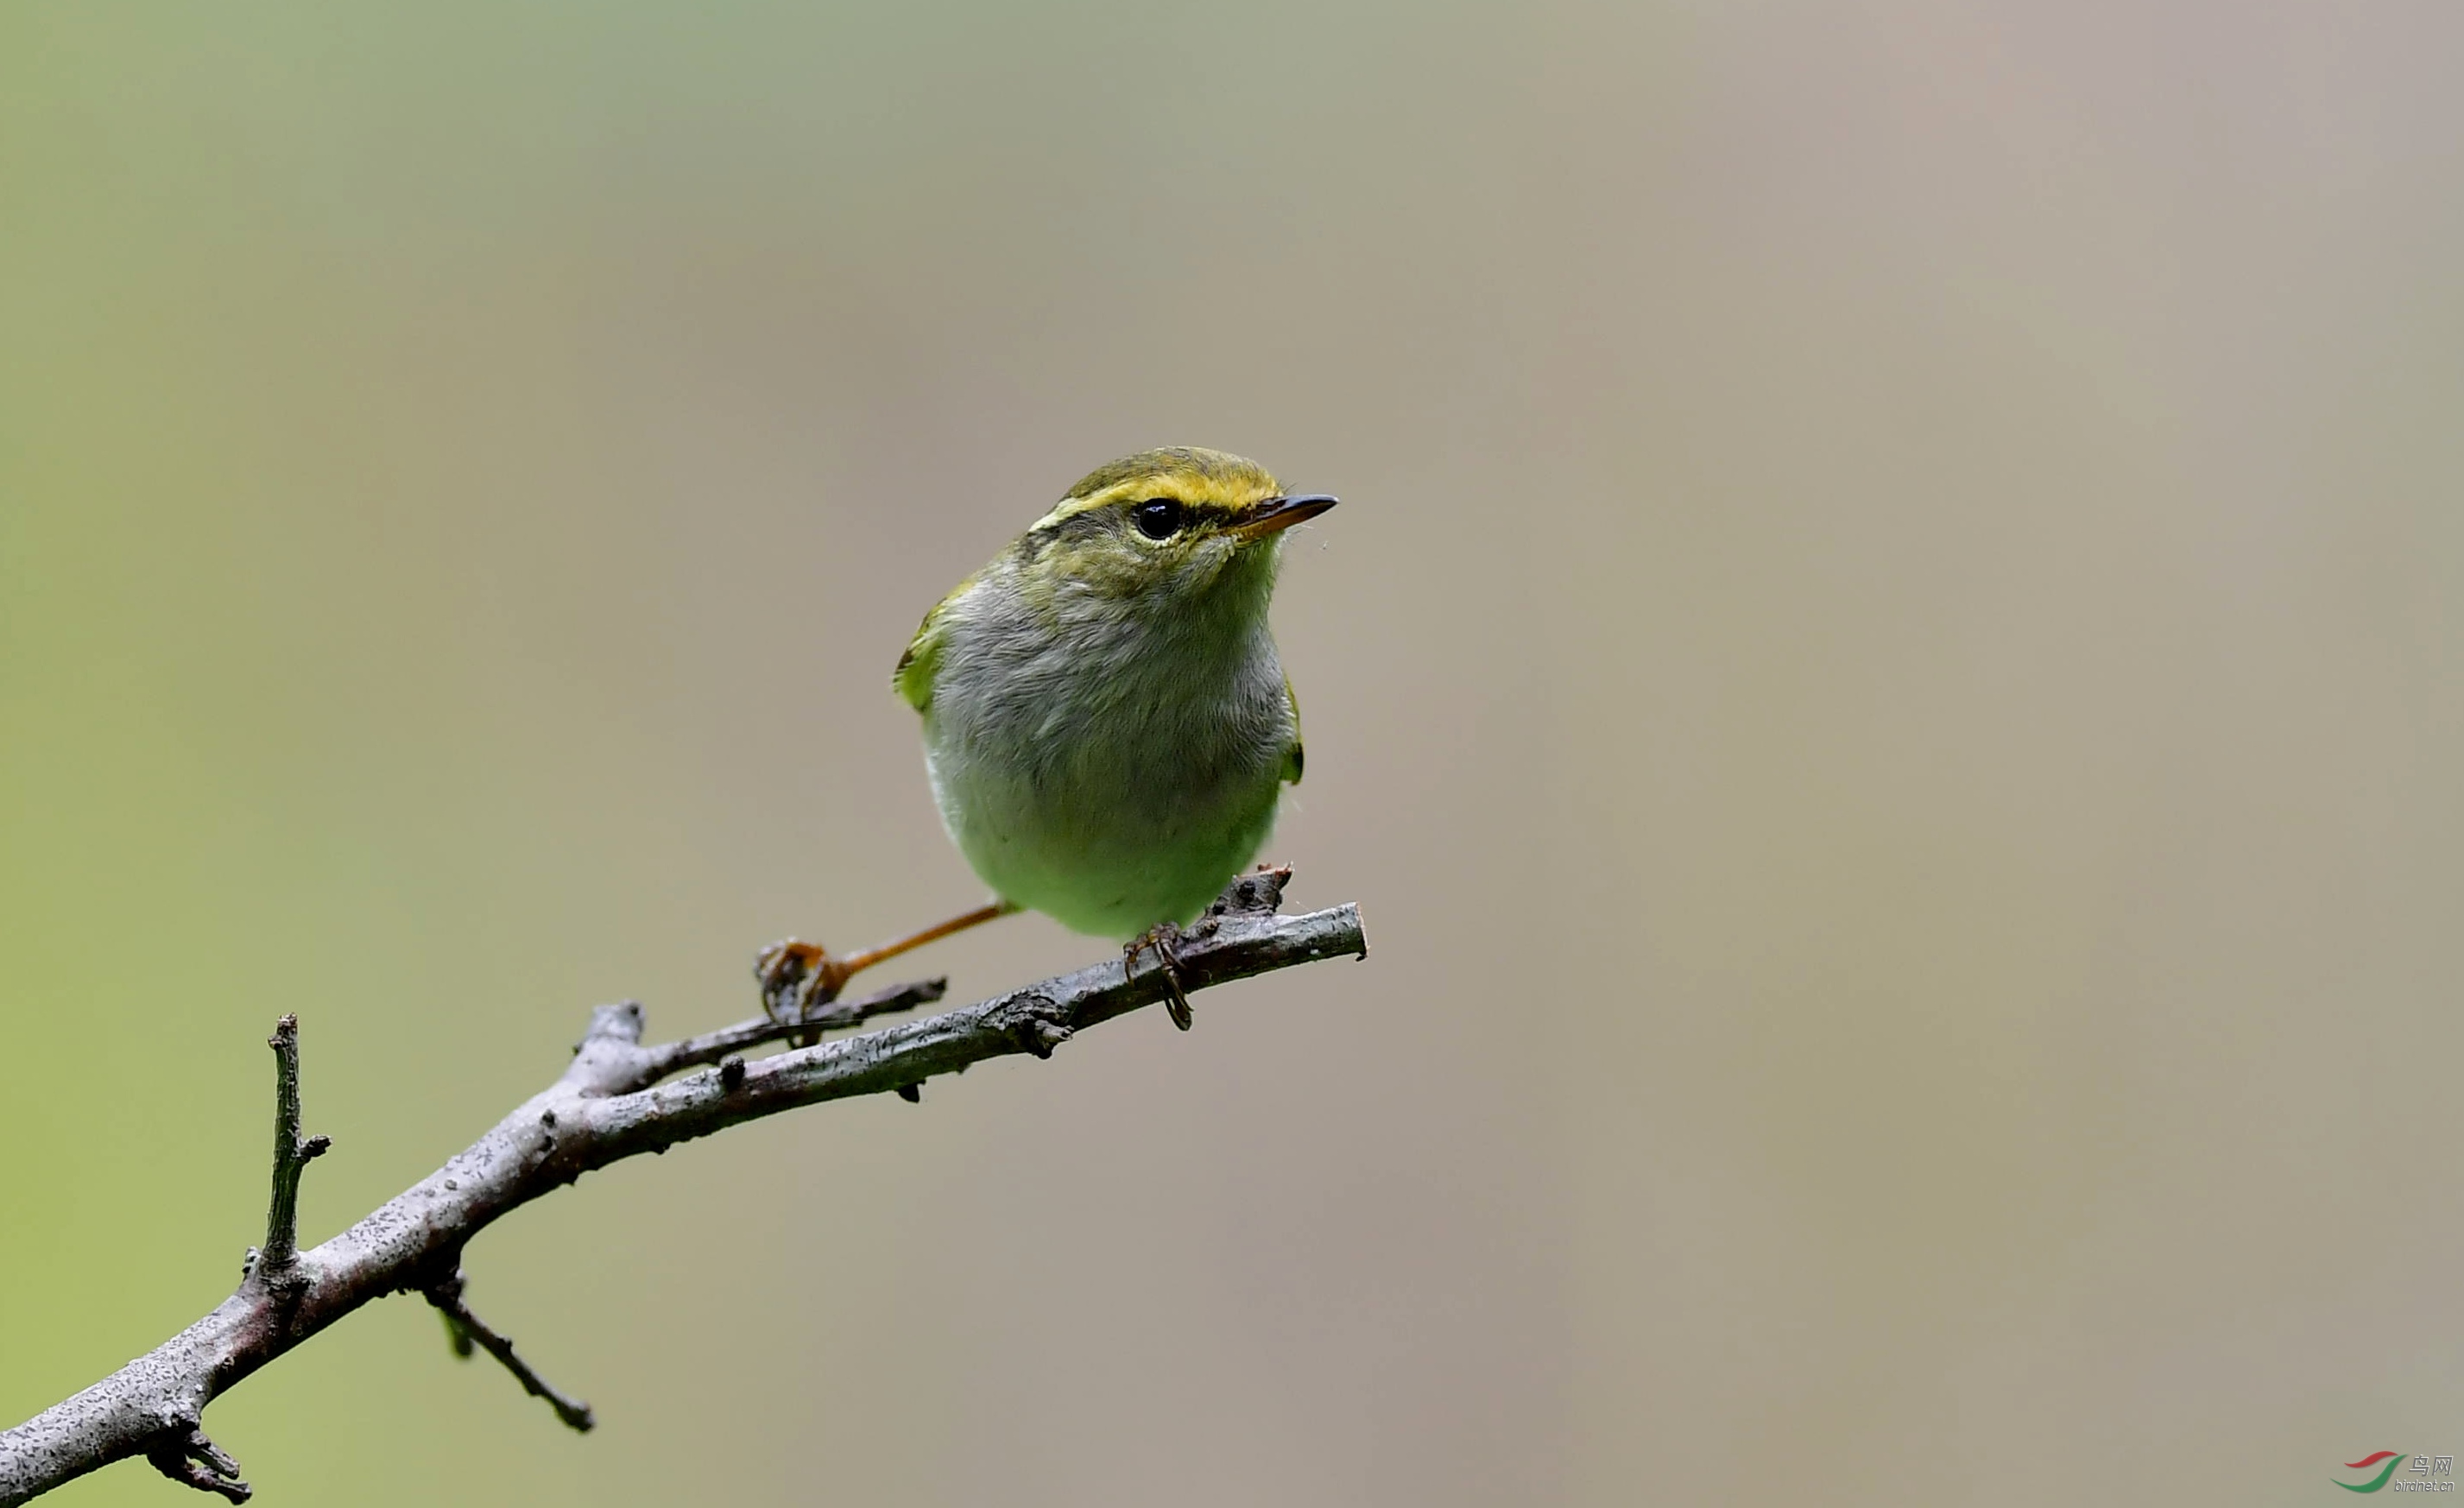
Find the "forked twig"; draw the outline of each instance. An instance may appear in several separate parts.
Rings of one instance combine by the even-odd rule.
[[[456,1341],[486,1348],[576,1430],[590,1428],[590,1409],[548,1385],[462,1301],[461,1253],[471,1238],[497,1219],[603,1166],[805,1104],[886,1091],[914,1098],[923,1080],[1009,1054],[1045,1058],[1077,1032],[1163,999],[1166,985],[1155,970],[1130,976],[1120,958],[939,1015],[748,1060],[745,1050],[939,999],[941,981],[898,986],[791,1023],[758,1017],[704,1036],[645,1047],[640,1005],[600,1006],[564,1074],[427,1178],[324,1243],[300,1251],[296,1235],[300,1171],[330,1144],[300,1136],[297,1021],[286,1015],[271,1038],[277,1060],[275,1159],[266,1237],[232,1296],[175,1338],[0,1436],[0,1508],[21,1503],[113,1461],[143,1455],[172,1478],[239,1502],[250,1494],[235,1462],[202,1433],[202,1411],[214,1398],[358,1308],[391,1292],[418,1291],[438,1307]],[[1275,914],[1288,872],[1268,870],[1239,879],[1176,952],[1177,982],[1186,992],[1323,958],[1366,954],[1359,914],[1351,905],[1291,918]]]

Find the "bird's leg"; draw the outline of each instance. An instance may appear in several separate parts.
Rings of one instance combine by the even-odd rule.
[[[854,973],[933,942],[1019,909],[1015,905],[999,900],[894,941],[849,954],[833,956],[821,946],[789,938],[768,946],[758,955],[755,966],[766,1012],[776,1020],[803,1020],[812,1008],[834,1000]]]
[[[841,986],[854,973],[940,939],[1016,911],[1019,907],[1008,901],[995,900],[980,907],[900,939],[848,955],[837,962],[837,980]]]
[[[1184,937],[1181,928],[1165,921],[1124,945],[1124,981],[1133,976],[1139,952],[1152,949],[1155,955],[1165,984],[1167,1009],[1174,1025],[1181,1031],[1190,1031],[1194,1019],[1192,1010],[1177,973],[1177,960],[1172,945]]]

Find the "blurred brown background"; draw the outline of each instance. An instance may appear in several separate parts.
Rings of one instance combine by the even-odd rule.
[[[223,1296],[261,1227],[272,1017],[301,1014],[310,1126],[338,1139],[307,1181],[304,1234],[320,1238],[426,1171],[559,1068],[592,1002],[639,995],[663,1034],[746,1015],[752,950],[786,931],[858,945],[975,901],[885,677],[921,612],[1097,461],[1158,442],[1227,447],[1348,502],[1292,550],[1276,622],[1309,719],[1310,772],[1275,843],[1304,906],[1360,901],[1375,953],[1206,995],[1188,1038],[1153,1014],[927,1091],[802,1113],[597,1177],[491,1232],[472,1251],[473,1300],[605,1420],[577,1439],[491,1366],[458,1366],[415,1301],[371,1309],[217,1404],[209,1421],[271,1503],[1368,1504],[2331,1500],[2338,1463],[2381,1448],[2464,1454],[2456,1013],[2464,426],[2464,24],[2453,5],[1141,6],[9,6],[0,38],[0,1415],[15,1421],[165,1337]],[[940,951],[966,997],[1103,954],[1031,917]],[[166,1504],[179,1490],[123,1464],[57,1500]]]

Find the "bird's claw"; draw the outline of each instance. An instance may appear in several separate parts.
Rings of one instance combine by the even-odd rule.
[[[765,1012],[773,1020],[784,1023],[804,1021],[815,1008],[834,1001],[853,972],[820,946],[794,939],[784,939],[760,950],[753,969],[759,985]]]
[[[1124,946],[1124,980],[1133,975],[1138,954],[1151,949],[1155,954],[1165,987],[1167,1011],[1174,1025],[1181,1031],[1190,1031],[1194,1020],[1192,1010],[1177,972],[1178,961],[1172,945],[1188,937],[1177,924],[1161,923]]]
[[[816,1007],[830,1005],[857,973],[932,942],[1017,910],[1015,905],[998,899],[970,911],[891,943],[843,955],[832,955],[820,946],[790,939],[772,944],[758,955],[754,971],[760,983],[766,1011],[774,1020],[802,1025]]]

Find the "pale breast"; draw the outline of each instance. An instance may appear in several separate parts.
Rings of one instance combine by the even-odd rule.
[[[996,600],[965,603],[952,623],[924,733],[935,789],[952,838],[986,883],[1006,899],[1046,912],[1077,930],[1126,937],[1162,921],[1186,921],[1253,858],[1272,827],[1284,760],[1294,734],[1279,662],[1265,625],[1218,646],[1176,645],[1166,654],[1135,625],[1095,614],[1042,618]]]

